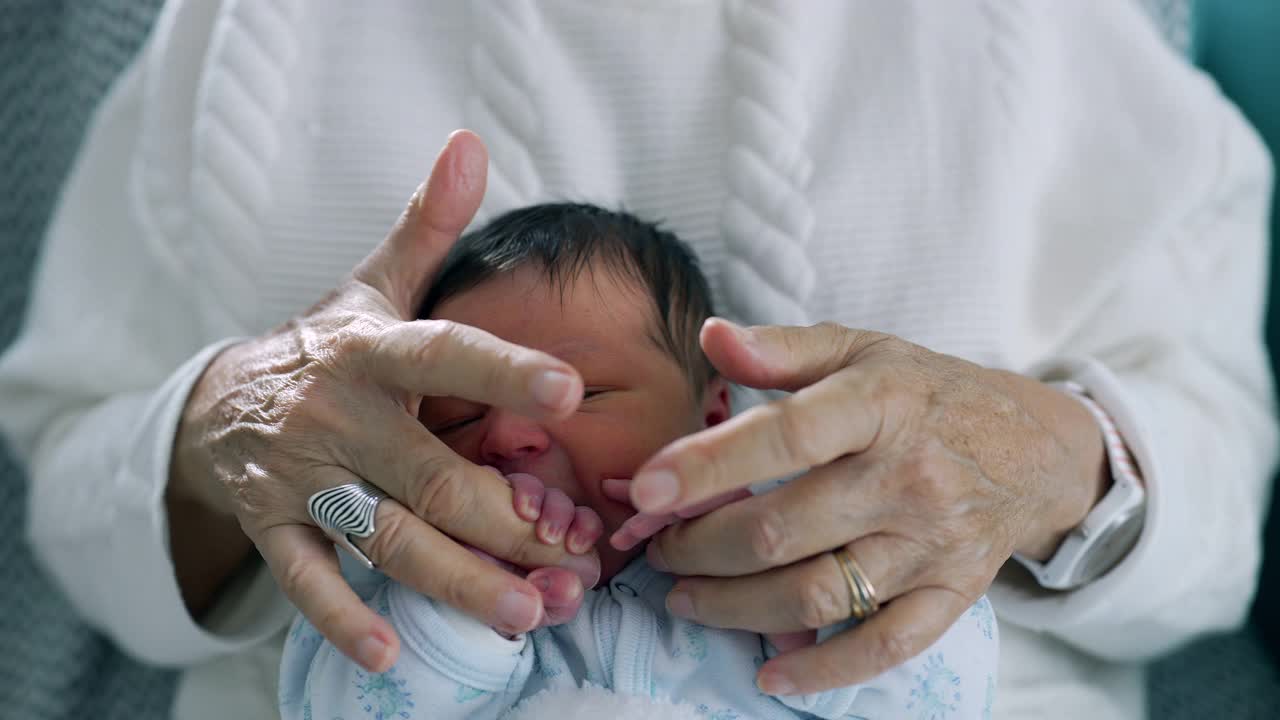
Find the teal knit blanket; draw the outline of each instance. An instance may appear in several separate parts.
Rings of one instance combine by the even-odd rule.
[[[0,4],[0,348],[9,345],[21,322],[32,267],[50,212],[94,106],[143,41],[162,0],[6,0]],[[100,718],[139,719],[168,717],[176,674],[145,667],[121,654],[105,638],[89,629],[38,566],[23,540],[26,494],[24,477],[8,453],[0,448],[0,522],[6,544],[0,551],[0,718]]]

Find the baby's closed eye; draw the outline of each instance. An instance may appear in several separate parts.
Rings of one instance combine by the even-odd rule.
[[[419,414],[419,420],[432,434],[439,435],[459,430],[483,418],[488,409],[486,406],[453,397],[433,397],[424,399]]]
[[[437,435],[446,434],[463,428],[479,420],[483,415],[477,414],[461,418],[445,421],[444,423],[435,425],[428,425],[428,428],[432,434]]]

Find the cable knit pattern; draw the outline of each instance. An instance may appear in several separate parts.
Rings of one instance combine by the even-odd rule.
[[[465,107],[469,126],[484,138],[491,154],[486,196],[475,221],[482,222],[500,212],[531,203],[538,193],[541,183],[530,150],[534,147],[541,128],[536,106],[528,90],[538,85],[532,75],[538,32],[533,5],[521,0],[496,0],[469,4],[475,41],[467,61],[473,82],[472,94],[467,98]]]
[[[292,30],[298,9],[296,0],[253,0],[249,2],[233,2],[214,29],[209,50],[209,73],[201,86],[193,135],[192,206],[192,233],[197,245],[198,267],[210,267],[214,271],[201,274],[216,285],[208,289],[219,297],[236,300],[227,303],[232,321],[242,328],[253,327],[261,306],[256,262],[263,252],[260,222],[264,209],[272,204],[272,189],[267,172],[279,149],[277,116],[286,104],[288,90],[284,74],[297,52]]]
[[[731,44],[727,55],[729,74],[737,94],[729,109],[729,125],[732,138],[724,168],[729,194],[722,209],[721,226],[730,252],[725,264],[725,295],[734,315],[766,323],[801,325],[810,322],[805,305],[815,286],[815,270],[806,249],[814,226],[814,214],[805,190],[813,168],[805,143],[807,124],[799,78],[795,70],[798,60],[794,39],[794,20],[776,1],[766,0],[758,2],[733,2],[727,6]]]

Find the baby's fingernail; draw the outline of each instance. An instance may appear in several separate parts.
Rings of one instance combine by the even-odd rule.
[[[576,533],[568,535],[566,542],[566,548],[572,553],[579,555],[588,551],[592,544],[590,539],[584,535]]]
[[[679,492],[679,481],[675,474],[667,470],[650,470],[642,473],[635,478],[631,492],[635,507],[645,513],[656,513],[664,510],[678,498]]]
[[[599,580],[601,572],[599,558],[594,555],[566,555],[557,565],[574,572],[580,579],[584,588],[589,589],[595,586]]]
[[[657,542],[651,542],[646,549],[646,560],[652,569],[662,572],[670,572],[670,567],[663,556],[658,546]]]
[[[564,536],[565,528],[557,525],[548,524],[542,527],[541,539],[546,543],[554,545],[560,543]]]
[[[515,590],[509,590],[500,597],[496,606],[496,613],[501,625],[512,633],[517,634],[533,627],[539,621],[540,603],[539,599]]]
[[[532,584],[542,593],[545,593],[549,591],[551,587],[551,579],[545,575],[538,575],[531,580]]]
[[[530,497],[522,497],[520,504],[520,514],[522,518],[528,521],[536,521],[540,516],[541,504],[536,498]]]
[[[356,650],[357,662],[367,670],[371,672],[380,672],[384,669],[383,664],[388,648],[387,644],[380,638],[375,635],[370,635],[359,641]]]
[[[795,694],[796,690],[795,684],[787,677],[781,673],[771,670],[764,670],[757,676],[757,684],[760,690],[765,693],[770,695],[781,696],[791,695]]]
[[[695,619],[691,598],[686,592],[679,590],[673,590],[668,596],[666,600],[667,609],[673,614],[679,617],[692,620]]]
[[[575,383],[574,378],[565,373],[557,371],[545,371],[538,374],[533,378],[530,389],[533,396],[538,403],[548,408],[557,409],[564,407],[570,399],[571,391]]]

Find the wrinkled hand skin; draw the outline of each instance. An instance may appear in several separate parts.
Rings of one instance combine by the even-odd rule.
[[[819,645],[785,653],[763,665],[757,683],[770,692],[814,692],[863,681],[914,656],[936,640],[987,588],[1013,551],[1046,559],[1103,494],[1109,481],[1100,429],[1081,403],[1034,380],[931,351],[890,335],[825,324],[804,328],[760,327],[745,329],[714,318],[703,327],[701,342],[710,360],[729,380],[753,387],[787,390],[794,394],[747,411],[715,427],[675,441],[638,469],[629,491],[633,504],[648,516],[675,513],[731,491],[794,473],[804,473],[771,493],[734,502],[660,531],[646,549],[651,564],[683,576],[667,599],[672,612],[710,625],[773,633],[797,633],[832,625],[850,617],[850,591],[830,550],[845,546],[871,581],[884,607],[866,622]],[[674,484],[660,481],[664,472],[675,476]]]
[[[398,320],[396,311],[371,288],[353,280],[299,318],[256,341],[234,345],[218,355],[202,377],[184,414],[184,426],[208,429],[199,437],[178,445],[178,468],[186,461],[196,475],[206,458],[211,461],[211,477],[222,487],[200,486],[209,505],[254,516],[264,525],[309,522],[305,508],[295,505],[293,488],[276,483],[262,483],[270,470],[288,466],[293,474],[325,472],[336,464],[366,478],[372,468],[360,468],[362,458],[349,450],[367,436],[371,419],[391,409],[408,415],[419,401],[406,392],[385,389],[370,376],[367,359],[380,334]],[[430,329],[436,334],[449,332],[447,326]],[[330,483],[307,481],[320,490]]]
[[[478,138],[464,130],[454,134],[389,235],[353,271],[352,276],[317,305],[273,331],[226,348],[207,367],[188,398],[175,439],[167,504],[175,518],[201,526],[208,517],[234,518],[293,603],[337,648],[372,671],[383,671],[395,661],[399,642],[391,627],[358,599],[339,574],[334,548],[308,517],[305,501],[317,491],[351,482],[370,481],[390,496],[378,504],[373,536],[356,544],[387,575],[427,596],[451,605],[511,635],[548,621],[539,584],[506,571],[466,550],[465,544],[524,569],[544,568],[533,580],[550,579],[554,603],[573,604],[599,575],[598,555],[567,553],[563,545],[540,542],[532,526],[512,510],[512,490],[499,474],[464,461],[428,432],[415,417],[423,395],[453,395],[537,417],[556,418],[573,412],[582,396],[581,379],[572,367],[549,355],[510,344],[478,329],[441,320],[414,320],[416,310],[440,261],[474,214],[483,195],[487,155]],[[227,536],[198,538],[179,531],[171,542],[179,579],[207,571]]]

